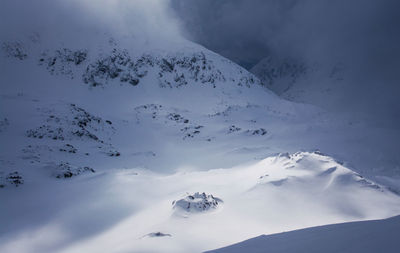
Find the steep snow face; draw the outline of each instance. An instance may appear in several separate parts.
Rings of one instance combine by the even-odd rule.
[[[65,181],[43,180],[38,184],[27,184],[18,188],[20,195],[15,195],[15,190],[8,187],[2,190],[2,223],[7,230],[2,232],[0,248],[2,252],[187,252],[199,252],[224,246],[262,234],[269,234],[318,225],[358,220],[375,219],[388,217],[400,213],[400,197],[354,172],[329,157],[316,153],[301,152],[293,154],[282,154],[270,157],[253,164],[226,169],[217,169],[206,171],[178,172],[171,175],[166,175],[138,169],[116,169],[78,177]],[[52,210],[43,213],[43,205]],[[187,209],[188,202],[194,205]],[[21,230],[27,223],[31,225]],[[50,200],[53,205],[46,205]],[[30,210],[29,215],[23,210]]]

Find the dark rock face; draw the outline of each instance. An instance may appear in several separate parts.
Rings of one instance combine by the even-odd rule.
[[[95,173],[95,170],[92,168],[86,166],[84,167],[77,167],[73,166],[67,162],[62,162],[56,167],[56,171],[54,174],[55,177],[60,179],[63,178],[65,179],[80,175],[80,174],[88,172]]]
[[[27,131],[26,136],[32,138],[39,138],[37,139],[49,138],[55,140],[64,140],[65,138],[63,134],[64,131],[63,128],[59,127],[54,127],[50,125],[43,125],[35,129],[31,129]]]
[[[24,184],[24,181],[22,176],[18,171],[14,171],[14,172],[9,173],[5,176],[3,176],[3,173],[0,173],[0,188],[3,188],[7,185],[13,185],[16,187],[20,186],[20,185]]]
[[[83,109],[73,104],[71,104],[71,112],[75,115],[71,123],[72,123],[73,126],[77,126],[79,128],[75,131],[73,131],[73,134],[79,137],[85,136],[92,140],[99,141],[99,138],[92,131],[96,132],[100,130],[105,124],[105,122],[99,117],[97,117],[89,113]]]
[[[219,69],[217,69],[212,61],[206,58],[205,54],[202,52],[198,52],[191,55],[183,55],[168,56],[164,58],[157,60],[157,64],[160,68],[159,75],[160,85],[163,87],[177,87],[187,85],[188,81],[192,81],[199,82],[204,84],[207,83],[212,84],[215,88],[215,81],[225,81],[226,79]]]
[[[73,153],[73,154],[77,153],[77,149],[72,145],[70,144],[66,144],[61,148],[58,150],[61,152]]]
[[[252,135],[256,135],[263,136],[267,134],[267,130],[263,128],[259,128],[261,129],[251,130],[247,130],[246,133]]]
[[[178,123],[185,123],[185,124],[189,123],[189,120],[185,118],[181,115],[176,113],[171,113],[167,115],[167,118],[172,121],[174,121]]]
[[[93,87],[105,85],[110,79],[115,79],[119,77],[120,82],[128,82],[133,85],[137,85],[139,83],[138,74],[138,68],[132,60],[127,50],[123,50],[113,49],[110,55],[105,57],[100,58],[94,62],[89,64],[86,68],[86,70],[83,75],[83,81]]]
[[[96,144],[96,148],[103,154],[113,157],[117,157],[121,155],[111,143],[112,136],[116,131],[111,121],[102,119],[101,117],[95,116],[84,109],[74,104],[70,104],[56,110],[44,108],[46,109],[38,109],[44,111],[44,124],[35,128],[27,130],[26,136],[30,138],[37,139],[38,145],[30,146],[23,150],[24,155],[24,159],[31,160],[31,163],[42,162],[47,161],[52,163],[52,158],[47,155],[53,151],[49,146],[56,145],[53,150],[72,155],[78,155],[78,149],[82,154],[89,155],[87,148],[80,145],[89,141]],[[44,139],[53,141],[50,144]],[[64,159],[68,159],[66,156]]]
[[[123,83],[129,83],[134,86],[140,84],[140,79],[145,77],[150,69],[156,68],[158,78],[161,87],[177,87],[187,85],[189,80],[197,82],[214,84],[216,80],[224,81],[225,77],[222,75],[221,71],[217,70],[211,61],[207,60],[204,53],[195,53],[190,56],[181,55],[161,57],[156,57],[146,54],[136,59],[131,57],[127,50],[113,49],[109,56],[101,57],[95,62],[88,65],[83,76],[83,81],[93,87],[106,85],[109,80],[116,79]]]
[[[31,129],[26,132],[27,137],[40,139],[47,138],[55,140],[61,140],[61,141],[79,138],[78,139],[86,138],[97,142],[104,143],[96,134],[99,132],[113,133],[114,129],[110,124],[99,117],[92,115],[82,108],[79,107],[74,104],[70,104],[69,107],[70,113],[69,117],[60,117],[53,115],[49,115],[46,120],[47,123],[34,129]],[[68,147],[69,150],[72,147]]]
[[[48,52],[43,52],[39,60],[39,65],[44,65],[51,74],[56,75],[66,75],[74,78],[73,70],[73,66],[77,66],[82,64],[87,58],[88,54],[87,50],[71,50],[67,48],[57,49],[51,56]]]
[[[117,157],[121,156],[120,152],[116,151],[110,151],[106,153],[110,156],[113,157],[115,157],[113,156]]]
[[[198,192],[192,195],[188,195],[184,198],[173,202],[172,204],[174,209],[179,210],[186,212],[204,212],[213,210],[217,209],[222,202],[223,202],[221,199],[217,198],[212,195],[208,195],[205,193],[200,193]]]
[[[88,49],[73,49],[64,47],[54,50],[46,50],[40,54],[37,60],[39,65],[44,67],[53,75],[64,75],[74,79],[79,72],[83,82],[93,87],[103,86],[107,84],[112,80],[116,80],[121,83],[125,83],[135,86],[140,84],[142,78],[146,77],[150,71],[158,77],[159,86],[169,88],[184,86],[193,83],[205,84],[210,85],[215,88],[218,81],[228,81],[237,85],[249,87],[254,84],[261,84],[261,82],[253,75],[238,67],[241,77],[233,78],[224,74],[222,69],[219,69],[210,55],[201,50],[197,50],[189,53],[178,52],[165,55],[163,54],[153,54],[145,53],[140,56],[133,57],[127,49],[121,48],[114,39],[110,38],[109,44],[113,49],[95,53]],[[27,51],[22,43],[16,41],[12,42],[4,42],[1,47],[6,57],[15,58],[22,60],[26,59],[28,55]],[[31,37],[31,42],[36,43],[40,40],[38,34]]]
[[[190,83],[208,84],[215,88],[218,81],[229,81],[239,86],[244,86],[249,87],[256,83],[261,84],[252,74],[245,73],[239,70],[243,75],[236,80],[232,78],[228,79],[214,63],[204,52],[200,51],[187,54],[183,53],[176,53],[168,55],[156,55],[144,54],[139,57],[132,57],[128,50],[115,47],[109,52],[90,60],[89,59],[87,50],[72,50],[65,48],[58,49],[51,53],[47,52],[43,53],[39,60],[39,64],[45,66],[50,73],[56,75],[66,75],[74,79],[73,70],[75,66],[83,66],[82,81],[92,87],[103,87],[113,80],[123,83],[127,83],[133,86],[139,85],[142,78],[146,77],[150,71],[156,74],[160,87],[169,88],[184,86]],[[117,46],[114,42],[113,46]]]
[[[234,125],[231,125],[228,130],[228,133],[232,133],[237,132],[241,130],[241,128]]]
[[[15,172],[9,173],[7,177],[6,178],[9,183],[16,186],[17,187],[22,184],[24,183],[24,181],[21,175],[16,171]]]

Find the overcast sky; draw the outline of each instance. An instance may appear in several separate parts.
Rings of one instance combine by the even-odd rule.
[[[169,9],[169,2],[165,0],[0,0],[0,38],[5,37],[8,39],[15,37],[17,38],[35,32],[39,33],[43,39],[42,42],[54,43],[56,41],[61,41],[67,44],[81,40],[90,42],[92,37],[106,33],[115,36],[133,36],[135,40],[162,41],[166,39],[176,39],[181,37],[180,29],[177,23],[177,19]]]

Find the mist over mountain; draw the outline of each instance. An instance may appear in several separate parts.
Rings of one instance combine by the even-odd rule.
[[[332,111],[351,112],[356,116],[365,115],[387,126],[398,127],[400,107],[397,101],[400,90],[398,72],[400,65],[400,36],[398,32],[400,28],[400,19],[396,12],[400,7],[399,1],[364,1],[360,0],[342,1],[318,1],[308,0],[304,1],[288,0],[279,1],[275,0],[233,1],[226,0],[218,1],[207,0],[203,1],[190,1],[173,0],[172,5],[183,22],[187,37],[227,57],[249,69],[265,58],[272,57],[281,62],[288,58],[302,61],[311,66],[315,64],[333,68],[336,64],[342,64],[346,71],[344,84],[337,87],[326,78],[315,78],[309,88],[305,87],[304,93],[311,92],[316,89],[328,89],[335,90],[334,94],[320,94],[328,104],[322,103],[311,97],[305,98],[306,102],[317,104]]]
[[[120,37],[130,37],[130,44],[157,44],[161,46],[166,43],[179,41],[181,38],[177,20],[171,14],[167,1],[151,0],[86,0],[82,1],[74,0],[69,1],[57,0],[43,0],[35,1],[15,0],[5,0],[0,3],[1,7],[0,12],[2,21],[0,27],[2,32],[0,36],[5,39],[22,39],[27,36],[32,36],[39,32],[43,43],[52,44],[56,43],[89,45],[96,42],[98,36],[107,35]]]

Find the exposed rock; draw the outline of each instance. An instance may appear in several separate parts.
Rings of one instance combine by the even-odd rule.
[[[189,120],[185,118],[179,114],[175,113],[171,113],[167,115],[167,118],[172,121],[174,121],[178,123],[185,123],[185,124],[189,123]]]
[[[35,129],[31,129],[27,131],[26,136],[32,138],[39,138],[37,139],[49,138],[55,140],[64,140],[65,138],[63,132],[64,134],[64,132],[63,128],[59,127],[55,127],[50,125],[43,125]]]
[[[133,82],[137,84],[138,82],[132,61],[127,50],[123,50],[113,49],[109,56],[102,57],[87,66],[85,73],[83,75],[83,81],[93,87],[102,86],[107,83],[111,79],[115,79],[120,76],[120,82]]]
[[[73,66],[77,66],[83,63],[87,58],[88,54],[86,50],[71,50],[67,48],[57,49],[51,56],[46,52],[42,53],[41,57],[39,60],[39,65],[44,65],[49,72],[54,75],[66,75],[72,78],[74,77],[73,72]]]
[[[157,61],[156,65],[158,65],[160,69],[159,74],[160,85],[163,87],[177,87],[187,85],[189,80],[202,83],[207,83],[212,84],[215,88],[215,81],[225,81],[226,79],[220,70],[216,68],[212,60],[207,59],[206,55],[202,52],[196,52],[191,55],[186,55],[182,54],[172,55],[164,57]]]
[[[3,176],[3,173],[0,173],[0,188],[4,188],[7,185],[13,185],[16,187],[23,184],[24,182],[24,181],[21,175],[18,171],[14,171],[14,172],[9,173],[5,176]]]
[[[217,209],[222,202],[222,200],[213,196],[214,195],[208,195],[205,193],[200,193],[198,192],[190,196],[189,193],[185,198],[177,200],[178,201],[173,201],[172,205],[175,210],[180,210],[189,213],[193,212],[191,213],[205,212]]]
[[[171,237],[171,234],[168,234],[160,232],[152,232],[154,233],[150,233],[142,237],[148,237],[152,238],[161,237]]]
[[[77,149],[72,145],[70,144],[66,144],[61,148],[59,150],[60,152],[75,153],[73,154],[77,153]]]
[[[16,172],[9,173],[9,174],[6,178],[9,183],[16,186],[17,187],[22,184],[24,183],[24,181],[22,177],[19,173],[20,172],[14,171]]]
[[[241,130],[242,129],[234,125],[231,125],[229,128],[228,133],[232,133],[237,132]]]
[[[109,151],[107,154],[112,157],[115,156],[115,157],[119,157],[121,155],[120,152],[116,151]]]
[[[182,133],[183,131],[184,135],[183,139],[192,138],[193,138],[201,133],[199,130],[205,126],[198,125],[196,126],[190,126],[182,128],[181,131]]]
[[[263,128],[259,128],[261,129],[251,130],[246,130],[246,133],[252,135],[258,135],[263,136],[267,134],[267,130]]]
[[[208,58],[204,52],[195,52],[190,54],[178,53],[167,55],[156,55],[144,54],[139,57],[132,57],[126,49],[121,49],[113,48],[111,52],[103,54],[85,65],[85,69],[82,78],[84,83],[88,84],[92,87],[104,86],[112,80],[116,80],[122,83],[128,83],[134,86],[140,84],[140,80],[145,77],[151,71],[157,73],[160,87],[168,87],[170,88],[183,86],[194,82],[204,84],[208,84],[215,88],[217,81],[225,81],[227,80],[221,71],[216,66],[212,60]],[[45,65],[48,70],[53,74],[61,74],[68,75],[73,79],[72,66],[80,65],[87,61],[87,51],[81,50],[74,51],[66,48],[62,48],[54,52],[52,56],[48,56],[50,53],[44,53],[39,61],[41,65]],[[261,84],[253,75],[239,70],[241,77],[237,79],[228,80],[239,85],[249,87],[256,83]]]
[[[105,143],[97,135],[98,131],[103,134],[110,135],[114,132],[114,128],[108,123],[101,118],[93,115],[89,113],[85,110],[73,104],[69,104],[70,113],[68,116],[60,117],[53,115],[49,115],[46,120],[47,123],[34,129],[27,130],[26,134],[28,137],[41,139],[46,138],[63,141],[66,140],[79,139],[86,138],[101,143]]]
[[[80,174],[88,172],[95,173],[95,170],[92,168],[86,166],[84,167],[79,167],[73,166],[67,162],[62,162],[57,166],[55,174],[53,175],[57,178],[69,178],[80,175]]]

